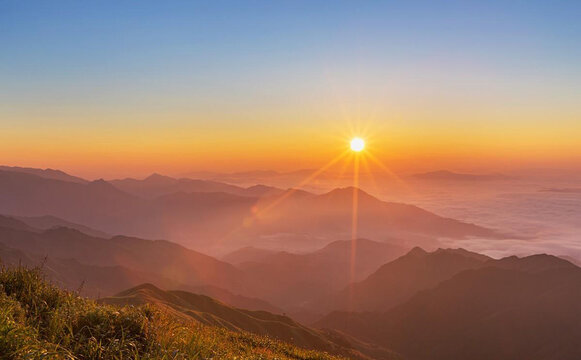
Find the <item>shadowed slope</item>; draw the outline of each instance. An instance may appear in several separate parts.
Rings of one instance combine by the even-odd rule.
[[[335,328],[395,350],[410,358],[417,359],[472,359],[476,360],[495,359],[506,360],[519,358],[536,359],[575,359],[581,357],[581,345],[578,340],[581,333],[581,269],[562,259],[547,255],[536,255],[523,258],[513,257],[489,261],[482,267],[461,272],[431,289],[419,292],[408,301],[384,313],[356,313],[334,312],[318,322],[318,326]]]
[[[416,247],[405,255],[380,267],[379,269],[364,280],[351,285],[339,292],[320,300],[314,304],[315,308],[326,311],[330,311],[339,309],[357,311],[384,311],[407,300],[419,291],[430,288],[464,270],[480,267],[491,258],[461,249],[442,249],[429,253],[420,248]]]

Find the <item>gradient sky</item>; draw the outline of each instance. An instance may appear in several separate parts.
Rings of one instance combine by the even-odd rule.
[[[537,166],[572,167],[581,160],[581,1],[260,1],[0,1],[0,162],[9,165],[59,168],[88,177],[141,176],[154,171],[175,174],[197,170],[232,171],[266,168],[281,170],[320,166],[344,149],[350,136],[361,134],[369,139],[371,150],[395,171],[432,170],[445,167],[455,170],[478,171]]]

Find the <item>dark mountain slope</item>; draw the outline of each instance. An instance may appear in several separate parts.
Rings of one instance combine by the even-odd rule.
[[[478,268],[491,259],[486,256],[460,249],[439,249],[435,252],[429,253],[419,248],[414,248],[407,254],[382,266],[378,270],[362,281],[352,284],[341,291],[318,301],[314,304],[315,308],[326,311],[339,310],[366,311],[384,311],[409,299],[419,291],[430,288],[460,272],[469,269]]]
[[[412,359],[500,359],[576,359],[581,357],[581,344],[578,340],[581,335],[581,269],[564,260],[549,255],[539,255],[520,259],[514,257],[497,261],[489,261],[486,266],[476,269],[463,271],[432,289],[420,292],[408,301],[384,313],[332,313],[318,323],[319,326],[335,328],[395,350]]]

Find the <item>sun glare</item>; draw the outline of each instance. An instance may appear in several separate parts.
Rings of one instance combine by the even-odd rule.
[[[354,152],[359,152],[363,150],[365,146],[365,144],[364,140],[358,137],[356,137],[351,140],[350,145],[351,150],[356,151]]]

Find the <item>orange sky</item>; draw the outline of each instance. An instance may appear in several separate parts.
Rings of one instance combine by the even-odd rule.
[[[368,149],[396,172],[410,172],[443,169],[479,172],[514,170],[529,167],[576,167],[581,157],[581,83],[578,9],[574,3],[548,8],[542,3],[435,4],[377,2],[364,5],[345,2],[331,7],[309,2],[292,2],[264,7],[242,2],[227,5],[207,4],[202,7],[189,2],[171,5],[155,2],[145,4],[139,13],[126,4],[31,4],[15,2],[0,11],[2,53],[0,59],[0,164],[60,169],[89,178],[139,176],[157,172],[173,175],[202,170],[227,172],[257,169],[289,170],[319,167],[345,149],[351,136],[360,135],[369,141]]]

